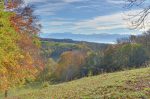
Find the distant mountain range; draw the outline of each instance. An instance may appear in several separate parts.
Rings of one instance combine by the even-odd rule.
[[[65,33],[44,33],[39,35],[41,36],[39,37],[43,38],[47,38],[62,39],[70,39],[78,41],[86,41],[90,42],[103,43],[115,43],[118,38],[125,38],[131,36],[127,34],[109,34],[105,33],[101,34],[88,34],[90,35],[83,34],[79,34]]]

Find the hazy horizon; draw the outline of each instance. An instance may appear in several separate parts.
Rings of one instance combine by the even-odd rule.
[[[104,43],[115,44],[117,41],[117,39],[122,38],[126,38],[130,36],[129,34],[110,34],[106,33],[100,34],[80,34],[66,33],[47,33],[43,34],[40,34],[39,37],[43,38],[47,38],[62,39],[71,39],[77,41],[84,41],[91,42],[100,43]]]

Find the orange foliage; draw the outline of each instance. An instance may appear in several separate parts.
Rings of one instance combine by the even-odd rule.
[[[59,59],[58,65],[56,71],[56,75],[58,79],[67,80],[71,80],[74,76],[78,74],[80,69],[85,62],[86,57],[86,53],[81,51],[66,51],[68,52],[64,52],[61,56],[60,61]]]
[[[44,64],[40,56],[39,45],[37,44],[38,40],[37,33],[38,35],[39,29],[38,25],[36,25],[36,18],[32,15],[32,11],[33,12],[31,7],[24,7],[26,8],[22,9],[22,12],[18,14],[18,13],[13,14],[10,18],[11,28],[9,29],[13,29],[10,31],[15,31],[14,34],[16,34],[18,39],[14,39],[14,37],[11,37],[10,33],[5,33],[7,30],[4,31],[3,34],[7,35],[2,38],[7,40],[6,44],[9,46],[6,48],[5,47],[1,50],[3,51],[3,49],[6,54],[2,60],[1,60],[3,68],[2,66],[0,69],[0,89],[7,91],[9,88],[10,87],[17,85],[21,83],[26,83],[24,82],[28,79],[35,79],[36,76],[43,67],[44,69]],[[12,0],[15,2],[9,2],[7,6],[7,8],[11,9],[19,6],[22,0]],[[7,43],[11,42],[12,45],[7,44]]]

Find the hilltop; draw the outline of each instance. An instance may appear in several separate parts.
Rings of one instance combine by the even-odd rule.
[[[80,34],[66,33],[42,33],[41,32],[40,37],[44,38],[48,38],[63,39],[71,39],[77,41],[85,41],[89,42],[104,43],[110,43],[108,44],[116,43],[116,40],[119,38],[127,38],[131,35],[127,34],[111,34],[107,33],[95,34]]]

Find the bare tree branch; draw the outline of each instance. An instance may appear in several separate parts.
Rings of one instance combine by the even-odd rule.
[[[150,1],[148,0],[124,0],[126,1],[125,8],[128,9],[132,10],[133,9],[138,9],[142,11],[137,12],[139,13],[133,14],[134,13],[128,14],[129,19],[128,17],[127,20],[129,20],[132,26],[132,29],[143,29],[150,28],[150,27],[147,26],[150,24],[149,19],[150,21]]]

